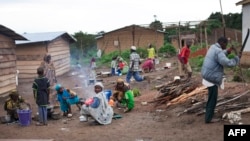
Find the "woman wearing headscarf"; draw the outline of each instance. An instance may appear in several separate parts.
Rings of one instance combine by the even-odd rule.
[[[55,70],[54,64],[52,60],[51,59],[51,55],[47,54],[44,57],[43,61],[41,62],[40,67],[43,67],[44,71],[44,73],[45,77],[49,79],[50,83],[50,89],[51,87],[50,91],[52,92],[50,92],[52,95],[53,88],[54,86],[57,82]],[[56,96],[54,96],[53,99],[54,103],[56,99]]]
[[[51,55],[47,54],[44,56],[44,59],[40,66],[44,68],[44,74],[50,81],[50,85],[52,86],[57,82],[56,77],[55,69],[54,64],[51,60]]]
[[[80,121],[88,121],[88,116],[90,116],[94,119],[96,123],[104,125],[110,124],[112,122],[113,114],[113,109],[108,103],[108,101],[105,94],[103,90],[104,88],[103,84],[101,82],[97,82],[94,86],[94,90],[96,94],[91,98],[85,101],[85,103],[82,107],[81,112],[80,111],[81,117],[79,118],[83,119]]]
[[[124,80],[120,78],[117,81],[117,82],[114,93],[112,94],[111,99],[110,97],[110,103],[112,103],[111,101],[115,101],[117,104],[117,106],[125,107],[124,112],[128,112],[132,110],[134,107],[134,96],[132,90],[130,88],[129,84],[124,82]]]

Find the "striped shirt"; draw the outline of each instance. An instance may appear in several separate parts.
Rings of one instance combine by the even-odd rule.
[[[133,51],[130,55],[130,64],[129,65],[132,71],[139,71],[140,67],[139,69],[140,63],[139,65],[140,59],[140,57],[138,53],[134,52]],[[134,64],[132,63],[134,62]],[[132,65],[133,64],[133,67]]]

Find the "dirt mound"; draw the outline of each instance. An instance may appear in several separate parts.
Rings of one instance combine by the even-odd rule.
[[[207,52],[207,48],[203,48],[201,49],[200,49],[190,54],[190,58],[193,58],[199,56],[205,56]]]

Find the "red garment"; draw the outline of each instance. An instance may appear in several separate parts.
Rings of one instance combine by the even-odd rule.
[[[179,59],[182,58],[183,58],[184,62],[184,64],[187,64],[190,53],[190,49],[186,46],[184,46],[181,50],[179,56],[178,54]]]
[[[148,68],[150,70],[154,68],[154,65],[153,60],[149,59],[145,61],[142,65],[142,69],[147,69]]]
[[[123,69],[125,65],[123,62],[119,62],[118,67],[119,65],[120,70],[124,70]]]

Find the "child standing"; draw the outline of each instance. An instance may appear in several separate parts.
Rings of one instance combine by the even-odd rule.
[[[111,65],[111,74],[113,77],[116,73],[116,69],[117,63],[116,62],[117,56],[116,56],[112,58]]]
[[[34,98],[36,102],[37,106],[38,104],[39,121],[39,122],[35,124],[38,126],[47,125],[47,106],[49,102],[49,95],[50,91],[49,90],[50,86],[50,82],[49,79],[44,76],[44,69],[43,67],[39,67],[37,70],[38,77],[36,78],[35,79],[32,86],[33,90]]]

